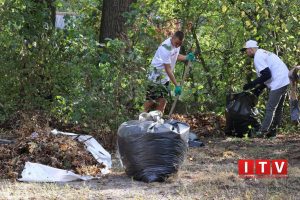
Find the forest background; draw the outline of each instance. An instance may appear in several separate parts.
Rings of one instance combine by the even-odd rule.
[[[257,40],[261,48],[271,51],[279,55],[290,69],[300,63],[300,51],[299,0],[255,0],[241,1],[221,0],[217,1],[177,0],[74,0],[67,1],[55,0],[0,0],[0,122],[3,126],[16,124],[15,118],[25,113],[30,117],[39,112],[48,119],[51,126],[64,127],[80,127],[81,131],[98,134],[115,132],[121,123],[130,119],[136,119],[142,108],[145,96],[146,77],[151,60],[159,44],[177,30],[183,30],[186,36],[181,50],[183,54],[194,51],[199,62],[194,62],[184,86],[180,104],[177,111],[185,114],[213,112],[217,115],[223,115],[225,110],[225,97],[230,92],[240,92],[244,83],[248,82],[256,76],[252,64],[252,60],[241,53],[240,49],[248,39]],[[56,13],[65,12],[65,25],[63,29],[55,27]],[[285,102],[285,130],[294,130],[290,124],[288,101]],[[180,80],[185,64],[178,62],[175,76]],[[263,114],[266,94],[260,98],[258,107]]]

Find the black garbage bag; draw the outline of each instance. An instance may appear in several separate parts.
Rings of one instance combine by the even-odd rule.
[[[183,162],[188,146],[189,128],[188,124],[173,120],[167,121],[162,124],[152,121],[142,121],[134,120],[123,123],[118,130],[118,147],[122,162],[125,168],[125,171],[128,176],[132,177],[136,180],[147,182],[163,182],[171,173],[176,173]]]
[[[242,93],[231,94],[227,95],[226,100],[226,109],[225,113],[226,121],[226,125],[225,134],[229,136],[232,136],[243,137],[244,134],[248,133],[248,136],[252,137],[251,136],[252,131],[258,131],[260,125],[257,118],[257,112],[255,107],[258,101],[258,97],[250,92],[240,92]]]

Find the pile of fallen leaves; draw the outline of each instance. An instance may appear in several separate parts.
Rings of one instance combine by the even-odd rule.
[[[173,114],[170,118],[174,119],[187,123],[190,125],[190,130],[195,133],[199,136],[205,136],[203,137],[219,135],[223,134],[223,132],[225,125],[225,118],[221,116],[219,116],[214,113],[195,113],[197,114],[187,115]]]
[[[0,177],[7,178],[16,178],[20,177],[22,171],[27,161],[38,163],[61,169],[71,170],[78,174],[96,176],[100,174],[100,171],[104,166],[98,163],[94,157],[84,148],[84,144],[74,140],[70,137],[62,135],[42,134],[34,134],[30,136],[17,139],[15,143],[7,145],[0,145]]]
[[[41,111],[17,111],[10,116],[10,118],[0,124],[1,133],[0,134],[1,138],[4,137],[7,139],[12,138],[26,137],[30,135],[34,132],[43,133],[48,133],[53,129],[51,129],[49,124],[51,121],[50,117],[48,115]]]

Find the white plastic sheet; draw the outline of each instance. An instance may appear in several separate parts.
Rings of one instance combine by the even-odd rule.
[[[89,176],[82,176],[74,173],[70,171],[60,169],[51,167],[46,165],[44,165],[37,163],[26,162],[24,170],[22,172],[22,178],[18,179],[19,181],[30,182],[65,182],[77,180],[84,180],[84,181],[93,179],[95,177]]]
[[[95,178],[91,176],[82,176],[74,173],[70,171],[59,169],[37,163],[26,162],[24,170],[22,172],[22,178],[18,181],[39,182],[66,182],[76,180],[89,180]],[[86,149],[90,152],[97,161],[106,167],[100,170],[102,174],[106,174],[110,172],[111,164],[112,166],[111,156],[92,136],[88,135],[80,135],[73,133],[64,132],[58,131],[55,129],[50,132],[55,135],[61,134],[69,136],[85,144]]]
[[[148,113],[146,112],[141,113],[139,116],[139,121],[153,121],[157,123],[162,124],[164,123],[164,120],[162,118],[163,115],[161,111],[157,110],[153,111],[152,111]]]

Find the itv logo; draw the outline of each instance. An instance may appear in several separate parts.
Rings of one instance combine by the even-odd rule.
[[[273,177],[277,178],[282,177],[287,177],[288,167],[288,161],[283,159],[273,160],[262,159],[254,160],[243,159],[238,161],[238,173],[240,177]]]

